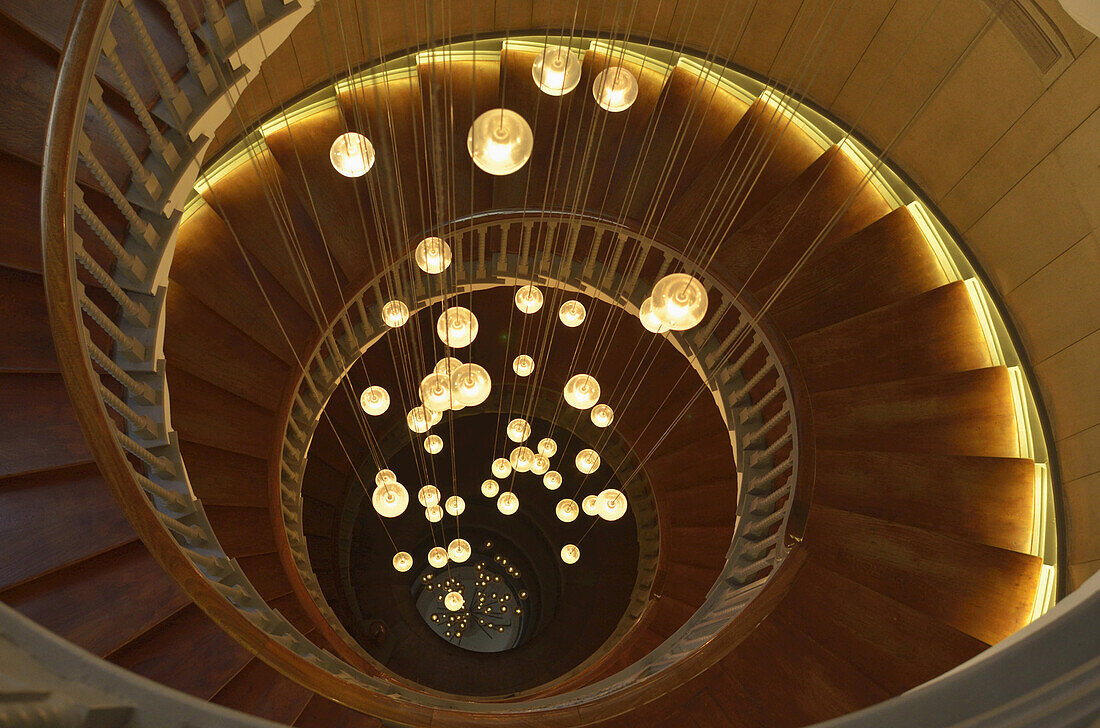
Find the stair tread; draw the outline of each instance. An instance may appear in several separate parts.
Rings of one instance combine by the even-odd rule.
[[[270,457],[272,445],[278,436],[276,432],[276,418],[274,413],[168,363],[166,368],[172,408],[172,423],[180,438],[261,459]]]
[[[283,676],[258,658],[254,658],[226,683],[211,699],[213,703],[285,724],[293,723],[314,695],[310,690]]]
[[[276,550],[275,525],[271,519],[271,513],[267,507],[245,507],[214,505],[206,504],[204,510],[211,526],[226,554],[231,558],[269,553]]]
[[[179,443],[180,451],[187,468],[189,481],[196,496],[207,506],[234,506],[267,507],[269,502],[268,481],[269,463],[259,458],[204,444],[181,439]]]
[[[304,728],[382,728],[382,722],[376,718],[356,711],[329,700],[319,695],[314,695],[292,725]]]
[[[269,602],[276,598],[291,593],[292,588],[280,557],[278,553],[270,552],[238,557],[238,563],[248,578],[250,582],[264,600]]]
[[[0,451],[0,477],[28,473],[87,462],[92,459],[60,373],[0,372],[0,411],[6,414],[0,421],[0,439],[5,445]]]

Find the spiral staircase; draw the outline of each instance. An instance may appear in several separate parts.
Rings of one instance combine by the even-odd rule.
[[[1053,532],[1041,539],[1046,447],[1020,363],[981,280],[921,199],[829,120],[759,80],[658,51],[657,62],[620,50],[617,58],[641,80],[637,103],[622,115],[597,114],[584,91],[617,50],[586,39],[580,92],[543,98],[529,79],[535,46],[513,38],[414,54],[403,63],[355,73],[275,116],[211,162],[207,149],[261,62],[313,8],[306,2],[195,3],[88,0],[69,12],[3,13],[6,97],[0,156],[7,185],[0,267],[9,335],[2,338],[3,453],[1,463],[0,655],[0,725],[259,725],[255,718],[302,726],[599,725],[802,726],[846,715],[900,695],[907,719],[880,717],[878,724],[919,725],[922,685],[981,654],[983,660],[932,685],[933,692],[1001,668],[1000,658],[1042,660],[1020,635],[986,654],[1041,614],[1052,589]],[[391,616],[386,635],[370,634],[363,610],[386,605],[353,595],[347,546],[364,496],[357,472],[368,452],[357,436],[354,363],[391,361],[378,308],[395,294],[425,313],[447,293],[415,278],[408,253],[422,236],[440,232],[456,242],[455,290],[504,303],[517,281],[586,293],[606,321],[629,321],[657,277],[693,262],[704,226],[715,250],[702,275],[713,305],[699,330],[655,339],[651,365],[630,378],[637,391],[663,393],[631,402],[636,421],[616,422],[619,463],[648,452],[635,488],[637,563],[555,617],[579,647],[567,655],[553,640],[533,641],[479,686],[457,679],[485,665]],[[531,113],[536,149],[525,169],[504,179],[478,173],[459,150],[472,118],[503,100]],[[327,162],[331,139],[354,126],[375,140],[380,156],[367,182],[342,179]],[[630,369],[637,320],[592,355],[601,382]],[[1095,718],[1097,665],[1082,658],[1062,723]],[[664,410],[664,392],[692,423],[659,440],[641,426]],[[358,588],[394,594],[409,580],[387,567],[387,552]],[[1059,624],[1070,631],[1098,609],[1094,594]],[[498,370],[510,351],[499,343],[482,353]],[[507,331],[506,314],[486,315],[485,330]],[[582,142],[562,144],[558,128]]]

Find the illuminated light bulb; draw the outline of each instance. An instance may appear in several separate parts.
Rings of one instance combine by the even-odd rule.
[[[590,419],[595,426],[602,428],[608,427],[612,422],[614,418],[614,413],[611,407],[605,404],[600,404],[593,407],[590,412]]]
[[[450,377],[457,368],[462,365],[462,362],[458,359],[454,357],[445,357],[437,362],[433,370],[433,374],[441,374]]]
[[[419,434],[425,433],[442,419],[442,415],[434,410],[423,406],[414,407],[409,411],[406,418],[409,429]]]
[[[446,549],[436,546],[431,549],[428,553],[427,559],[430,565],[436,568],[441,568],[448,563],[448,554]]]
[[[615,521],[622,517],[626,512],[628,508],[628,504],[626,496],[621,491],[614,489],[606,489],[597,496],[597,514],[606,521]]]
[[[575,54],[563,47],[552,47],[544,50],[537,55],[532,65],[532,75],[536,84],[542,92],[552,96],[562,96],[574,90],[581,80],[581,63]]]
[[[638,82],[632,73],[620,66],[607,69],[597,74],[593,84],[593,95],[598,105],[610,112],[619,112],[628,109],[636,100],[638,93]]]
[[[423,378],[419,386],[419,396],[424,406],[435,412],[441,413],[449,409],[451,404],[450,377],[445,374],[436,374],[432,373]]]
[[[392,328],[397,328],[402,326],[408,321],[410,313],[406,304],[397,300],[391,300],[384,305],[382,309],[382,314],[383,322],[388,326]]]
[[[440,491],[433,485],[426,485],[419,489],[417,496],[419,502],[422,506],[427,507],[435,506],[439,504],[441,497]]]
[[[432,523],[437,523],[441,521],[443,517],[443,509],[438,505],[433,505],[425,508],[425,519]]]
[[[674,273],[661,278],[653,287],[651,296],[653,316],[673,330],[680,331],[688,330],[699,324],[706,314],[709,302],[707,291],[701,282],[693,276],[683,273]]]
[[[414,251],[414,261],[421,270],[429,274],[440,274],[450,266],[452,261],[452,252],[448,243],[441,238],[433,236],[423,239],[416,247]]]
[[[523,354],[516,357],[513,361],[512,367],[515,374],[521,377],[526,377],[533,373],[535,364],[533,358],[525,354]]]
[[[397,481],[394,471],[387,469],[382,469],[376,474],[375,479],[376,486],[382,486],[388,484],[396,483]]]
[[[645,329],[653,333],[662,334],[670,330],[669,326],[656,317],[653,307],[653,299],[650,297],[645,299],[640,308],[638,316],[640,321]]]
[[[548,437],[540,440],[537,447],[539,453],[548,457],[553,457],[557,452],[558,447],[556,441]]]
[[[525,285],[517,290],[514,299],[517,307],[523,314],[534,314],[542,308],[544,301],[544,297],[542,291],[533,285]]]
[[[497,500],[497,506],[499,511],[505,515],[511,515],[517,512],[519,505],[519,498],[513,493],[509,491],[501,494]]]
[[[465,508],[465,504],[464,499],[460,496],[455,495],[447,498],[445,505],[445,509],[447,513],[453,516],[457,516],[464,512]]]
[[[529,448],[525,446],[520,446],[512,450],[509,460],[513,468],[518,472],[529,472],[534,462],[534,452]]]
[[[561,474],[555,470],[550,470],[543,475],[543,485],[549,490],[557,490],[562,484],[563,480]]]
[[[399,483],[394,482],[376,487],[372,499],[372,504],[377,513],[383,517],[392,518],[401,515],[405,510],[409,501],[408,491]]]
[[[472,554],[472,549],[468,541],[460,538],[456,538],[449,543],[447,550],[448,556],[451,561],[458,563],[462,563],[468,560]]]
[[[517,443],[523,442],[529,438],[531,433],[531,428],[529,423],[525,420],[521,418],[515,418],[508,423],[506,432],[509,439]]]
[[[584,498],[582,502],[581,507],[584,513],[589,516],[596,516],[598,513],[598,497],[595,495],[589,495]]]
[[[343,176],[353,178],[365,175],[372,167],[375,161],[375,151],[371,142],[363,135],[356,132],[348,132],[337,137],[330,148],[330,160],[334,168]]]
[[[579,326],[583,323],[586,317],[586,310],[583,304],[577,300],[570,300],[563,303],[559,309],[559,319],[563,325],[572,328]]]
[[[388,393],[383,387],[375,385],[365,389],[361,395],[360,400],[361,407],[366,414],[374,416],[380,415],[386,412],[390,403],[390,398]]]
[[[600,399],[600,386],[595,378],[587,374],[579,374],[570,378],[566,383],[563,390],[564,399],[571,406],[582,410],[592,408]]]
[[[499,485],[495,480],[487,479],[481,484],[481,491],[484,496],[488,498],[493,498],[499,493]]]
[[[574,500],[566,498],[559,501],[555,509],[555,514],[560,521],[567,523],[575,521],[579,514],[579,506]]]
[[[568,544],[561,549],[561,557],[563,562],[567,564],[574,564],[579,560],[580,554],[579,548],[576,545]]]
[[[427,437],[424,442],[424,447],[427,452],[431,454],[437,454],[443,450],[444,443],[441,437],[433,434]]]
[[[540,453],[534,455],[533,461],[531,467],[531,471],[533,474],[541,476],[548,472],[550,468],[550,459],[544,455]]]
[[[452,348],[462,348],[467,346],[476,338],[479,327],[476,316],[467,308],[459,306],[446,308],[437,320],[437,334],[443,343]]]
[[[501,479],[508,477],[512,471],[512,465],[509,459],[505,458],[497,458],[492,462],[491,470],[494,476]]]
[[[600,457],[596,451],[591,449],[586,448],[577,453],[575,460],[575,465],[580,472],[586,474],[590,474],[594,472],[599,468],[600,462]]]
[[[468,363],[458,367],[451,375],[451,390],[454,401],[463,406],[476,406],[482,404],[488,397],[491,391],[491,379],[487,371],[478,364]]]
[[[408,552],[400,551],[395,554],[392,561],[393,566],[397,572],[405,572],[409,571],[413,564],[413,558]]]
[[[533,149],[533,134],[530,126],[524,118],[516,112],[508,109],[497,108],[485,112],[476,118],[470,128],[467,138],[467,146],[469,154],[476,165],[485,172],[498,176],[511,174],[523,167],[530,157]]]
[[[454,612],[463,608],[465,602],[463,596],[458,591],[451,591],[445,596],[444,603],[445,607],[450,611]]]

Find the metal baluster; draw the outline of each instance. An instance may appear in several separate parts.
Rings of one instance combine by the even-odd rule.
[[[732,394],[730,398],[730,402],[735,404],[744,401],[755,387],[766,377],[775,370],[774,363],[769,359],[761,369],[741,388]]]
[[[162,0],[168,12],[188,58],[188,65],[191,71],[198,79],[205,93],[212,96],[217,89],[217,80],[211,66],[200,53],[194,38],[179,5],[178,0]]]
[[[765,435],[781,423],[789,414],[789,409],[787,403],[784,403],[780,410],[757,430],[747,435],[744,440],[744,448],[749,448],[759,440],[763,439]]]
[[[147,27],[137,11],[132,0],[119,0],[119,4],[123,11],[123,16],[136,40],[147,65],[151,71],[162,99],[172,113],[177,129],[186,129],[186,123],[192,112],[191,103],[172,79],[164,62],[156,48]]]
[[[190,498],[176,492],[169,490],[140,473],[135,472],[134,475],[143,489],[170,503],[177,510],[186,510],[190,508],[191,504]]]
[[[206,21],[213,30],[215,36],[214,41],[221,46],[222,51],[233,46],[234,38],[232,27],[224,8],[218,0],[203,0]]]
[[[774,387],[758,401],[750,407],[742,411],[740,419],[742,423],[746,423],[757,415],[772,401],[780,394],[784,392],[783,382],[781,378],[777,380]]]
[[[479,226],[474,229],[477,246],[477,263],[476,274],[479,280],[483,280],[487,278],[486,263],[486,232],[483,227]]]
[[[533,227],[533,223],[525,222],[522,226],[522,232],[519,261],[517,267],[517,273],[525,275],[529,273],[530,269],[528,258]]]
[[[756,466],[773,457],[782,447],[791,442],[792,438],[792,430],[788,429],[784,434],[764,450],[752,453],[750,465]]]

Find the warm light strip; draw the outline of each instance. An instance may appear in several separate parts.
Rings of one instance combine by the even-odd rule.
[[[325,89],[299,104],[292,107],[283,114],[278,115],[262,124],[260,128],[260,134],[265,138],[275,132],[286,128],[316,113],[337,107],[337,97],[332,89]]]
[[[268,148],[262,135],[258,132],[253,132],[230,152],[219,159],[206,173],[199,176],[194,187],[195,191],[201,195],[242,164],[257,157]]]
[[[1042,557],[1046,554],[1046,526],[1048,518],[1048,494],[1051,490],[1049,466],[1045,463],[1035,463],[1034,495],[1033,504],[1033,522],[1032,535],[1029,553]]]
[[[590,45],[582,38],[554,37],[546,38],[506,38],[502,44],[502,50],[513,50],[521,52],[540,53],[549,48],[564,47],[577,55],[582,61]]]
[[[415,56],[415,65],[439,63],[444,64],[450,63],[486,61],[491,62],[500,62],[500,49],[494,43],[492,48],[466,46],[455,48],[449,46],[440,48],[436,48],[418,52]]]
[[[933,219],[930,211],[921,201],[915,200],[906,206],[933,252],[948,282],[958,281],[962,278],[954,257],[947,247],[946,243]]]
[[[636,64],[648,70],[657,72],[667,78],[673,71],[675,59],[671,52],[666,52],[666,58],[661,58],[652,54],[633,49],[642,47],[632,44],[614,43],[594,39],[588,47],[592,52],[602,54],[614,61],[621,61]]]
[[[907,203],[898,193],[881,172],[883,165],[879,164],[876,169],[873,155],[867,150],[849,137],[844,137],[839,142],[840,150],[845,153],[869,180],[874,187],[889,205],[893,209],[903,206]]]
[[[1054,588],[1056,580],[1056,567],[1049,564],[1042,564],[1033,609],[1029,621],[1034,621],[1040,617],[1054,605]]]
[[[763,83],[732,70],[709,62],[706,66],[694,59],[682,56],[676,61],[676,66],[717,85],[721,89],[737,98],[747,105],[753,104],[766,87]]]
[[[1020,457],[1035,459],[1035,449],[1028,407],[1028,394],[1026,381],[1021,367],[1017,365],[1008,367],[1019,441]]]
[[[790,119],[823,151],[831,147],[834,142],[818,126],[812,123],[799,111],[800,106],[796,100],[772,87],[767,85],[759,98],[766,103],[773,106],[782,114]]]
[[[976,278],[969,278],[964,281],[971,299],[973,307],[984,337],[990,357],[992,366],[999,366],[1006,365],[999,337],[996,332],[995,325],[990,312],[989,303],[986,298],[985,290]],[[1025,416],[1024,421],[1028,421]]]
[[[391,82],[407,80],[417,76],[417,68],[414,56],[410,55],[396,61],[381,68],[374,68],[337,81],[334,85],[334,89],[337,96]]]

